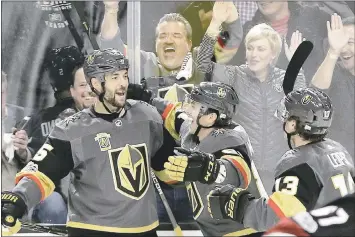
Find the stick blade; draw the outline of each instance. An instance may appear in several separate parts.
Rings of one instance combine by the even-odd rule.
[[[290,61],[287,68],[284,78],[283,84],[283,88],[285,95],[286,95],[293,90],[296,79],[301,68],[313,49],[313,43],[309,41],[303,41],[299,46]]]

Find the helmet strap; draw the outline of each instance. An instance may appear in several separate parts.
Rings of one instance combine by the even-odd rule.
[[[197,143],[197,144],[201,142],[200,141],[198,135],[201,130],[201,128],[206,128],[204,129],[213,128],[214,126],[214,124],[210,126],[205,126],[201,125],[200,120],[200,118],[204,115],[200,113],[197,117],[197,125],[198,125],[196,130],[193,135],[193,141]]]
[[[291,142],[291,138],[293,135],[297,135],[298,133],[297,131],[291,132],[293,133],[287,133],[285,128],[286,124],[286,122],[284,122],[283,127],[283,129],[287,135],[287,139],[288,145],[290,149],[294,149],[292,146]]]

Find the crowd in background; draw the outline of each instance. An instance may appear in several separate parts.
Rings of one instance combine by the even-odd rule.
[[[232,7],[224,12],[213,12],[213,2],[151,2],[143,1],[141,19],[141,75],[146,79],[154,76],[170,77],[179,84],[196,84],[204,80],[224,82],[234,86],[240,98],[240,105],[234,120],[242,125],[249,135],[254,152],[253,158],[267,193],[272,193],[273,173],[278,160],[288,149],[286,140],[282,135],[282,129],[273,114],[283,97],[282,83],[288,63],[300,43],[304,40],[312,41],[314,47],[297,78],[294,88],[316,87],[326,91],[331,97],[335,110],[334,120],[328,136],[339,142],[354,156],[354,79],[355,74],[354,41],[354,2],[337,1],[331,2],[270,2],[236,1]],[[29,161],[41,146],[56,122],[65,117],[92,105],[96,99],[90,92],[82,70],[83,56],[94,49],[83,31],[75,7],[83,9],[100,48],[115,48],[126,54],[127,48],[127,2],[78,2],[76,6],[64,1],[44,2],[4,2],[2,8],[2,74],[2,140],[2,190],[11,189],[17,172]],[[56,184],[57,188],[54,194],[29,213],[28,218],[36,222],[62,224],[66,223],[66,195],[67,183],[64,179],[62,184]],[[161,183],[170,205],[178,222],[193,222],[193,217],[185,187],[174,187]],[[159,217],[162,222],[170,222],[162,205],[158,199]],[[77,29],[71,29],[66,15],[70,15]],[[65,65],[65,70],[61,71],[60,65]],[[79,43],[75,34],[81,39]],[[61,47],[59,51],[53,49]]]

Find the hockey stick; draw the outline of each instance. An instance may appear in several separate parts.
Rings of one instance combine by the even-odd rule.
[[[1,233],[4,236],[11,236],[15,234],[19,235],[22,234],[17,232],[21,229],[26,229],[35,232],[37,232],[49,234],[53,234],[63,236],[67,235],[67,233],[66,229],[62,229],[54,226],[48,225],[50,226],[45,226],[38,224],[34,224],[23,222],[22,224],[18,219],[14,227],[8,227],[2,226]]]
[[[298,47],[292,57],[288,65],[287,69],[285,73],[283,84],[283,88],[285,95],[286,95],[292,91],[299,72],[304,63],[310,54],[313,48],[313,46],[312,42],[308,41],[303,41]]]
[[[78,2],[74,2],[74,1],[70,3],[74,6],[74,7],[76,10],[80,20],[83,26],[84,31],[88,37],[91,44],[94,50],[98,50],[99,48],[98,44],[95,38],[92,36],[90,27],[86,19],[85,14],[83,8],[78,5],[80,3]]]
[[[66,10],[67,9],[62,9],[61,12],[65,19],[68,23],[68,27],[80,51],[84,48],[84,43],[77,30],[74,24],[70,15],[70,11]]]
[[[168,215],[175,232],[176,236],[183,236],[183,235],[182,231],[175,218],[163,192],[158,181],[153,169],[151,169],[151,176],[153,180],[155,186],[158,192],[164,206]]]
[[[256,167],[254,162],[253,161],[252,159],[251,162],[251,170],[255,179],[257,188],[259,192],[261,197],[268,199],[269,197],[266,191],[261,179],[259,175]]]

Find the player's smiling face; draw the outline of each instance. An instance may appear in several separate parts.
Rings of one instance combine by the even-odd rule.
[[[129,82],[128,77],[128,70],[119,70],[121,71],[116,71],[112,73],[106,74],[105,81],[105,94],[104,98],[107,102],[113,106],[118,108],[123,107],[126,101],[127,91]]]

